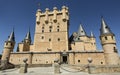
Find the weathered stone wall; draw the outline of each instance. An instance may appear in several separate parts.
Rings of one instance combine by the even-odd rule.
[[[104,54],[103,52],[78,52],[74,53],[70,53],[69,56],[69,60],[70,62],[68,63],[73,64],[79,64],[84,65],[88,64],[88,58],[92,58],[92,60],[93,60],[91,64],[98,65],[105,65],[105,61]]]
[[[29,53],[25,52],[20,52],[22,53],[18,52],[20,53],[11,53],[10,58],[10,60],[9,61],[14,64],[16,65],[21,64],[23,63],[23,59],[27,58],[28,59],[27,63],[30,64],[53,64],[55,59],[56,59],[56,58],[60,60],[60,53],[35,53],[27,52]]]

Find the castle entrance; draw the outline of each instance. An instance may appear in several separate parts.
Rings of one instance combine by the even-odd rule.
[[[62,60],[61,58],[61,61],[63,64],[68,64],[68,53],[67,52],[63,52],[61,56]]]
[[[67,64],[67,56],[63,56],[62,59],[63,59],[63,63]]]

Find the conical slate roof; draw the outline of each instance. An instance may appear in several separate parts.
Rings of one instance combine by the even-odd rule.
[[[82,24],[81,23],[78,31],[78,36],[87,36],[85,31],[83,27],[82,28]]]
[[[103,18],[102,16],[101,21],[101,30],[100,28],[101,35],[104,34],[112,34],[112,33],[110,29]]]
[[[27,40],[31,40],[30,28],[28,32],[26,35],[25,39]]]
[[[8,38],[8,42],[9,41],[15,42],[14,30],[13,28],[13,30]]]

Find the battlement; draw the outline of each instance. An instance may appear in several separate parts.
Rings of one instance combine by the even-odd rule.
[[[56,7],[55,6],[51,12],[48,7],[47,9],[46,7],[45,12],[43,12],[39,9],[37,10],[36,17],[36,21],[38,25],[40,22],[40,18],[43,17],[45,18],[45,22],[48,22],[49,18],[48,20],[49,16],[53,16],[53,21],[57,21],[57,15],[62,15],[62,18],[64,21],[69,20],[69,15],[68,17],[69,14],[68,7],[64,6],[63,5],[61,10],[56,9],[58,8]]]

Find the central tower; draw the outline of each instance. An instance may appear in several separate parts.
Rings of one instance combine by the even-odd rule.
[[[49,11],[49,10],[47,7],[44,13],[40,11],[42,10],[38,9],[37,11],[36,16],[36,26],[34,38],[34,52],[47,52],[47,51],[51,52],[55,52],[64,51],[68,50],[68,39],[69,35],[68,37],[69,25],[69,16],[68,7],[64,6],[63,6],[61,10],[58,10],[56,6],[55,8],[54,6],[53,11]]]

